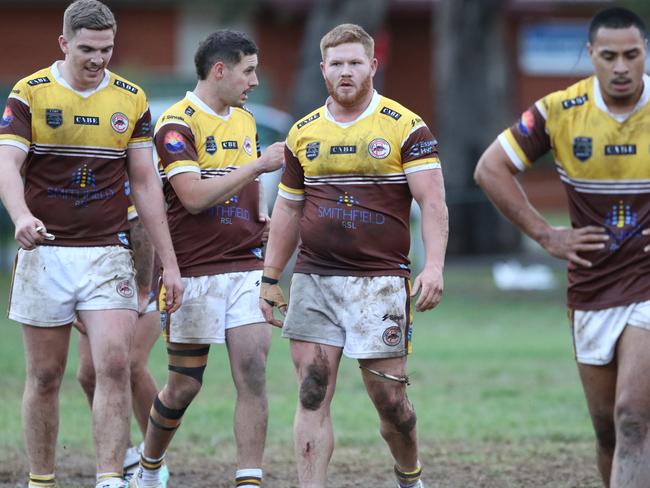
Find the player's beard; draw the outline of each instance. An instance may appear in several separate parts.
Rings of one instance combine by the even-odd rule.
[[[368,75],[361,83],[357,91],[341,95],[337,93],[336,88],[330,81],[326,79],[326,86],[329,94],[335,102],[344,107],[348,108],[353,107],[366,97],[367,97],[368,93],[372,91],[372,76]]]

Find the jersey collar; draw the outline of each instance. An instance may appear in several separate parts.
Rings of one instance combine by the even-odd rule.
[[[198,107],[203,111],[209,114],[217,117],[227,122],[230,118],[232,113],[232,107],[228,107],[228,114],[224,116],[218,114],[197,96],[194,92],[188,91],[186,94],[186,98],[192,103]]]
[[[593,81],[593,85],[594,99],[597,107],[620,122],[624,121],[647,104],[650,99],[650,77],[644,73],[643,78],[643,90],[640,98],[632,111],[625,114],[615,114],[610,111],[604,101],[599,83],[598,78],[594,76]]]
[[[325,118],[338,125],[344,128],[349,127],[360,120],[372,114],[376,109],[379,103],[381,97],[376,90],[373,90],[373,95],[369,104],[362,114],[354,120],[349,122],[340,122],[336,121],[332,115],[327,107],[327,102],[329,101],[330,97],[327,99],[324,107],[325,111]]]
[[[50,68],[50,70],[55,81],[64,87],[73,91],[84,98],[88,97],[102,89],[108,86],[110,77],[110,71],[107,69],[104,70],[104,77],[97,87],[89,90],[81,91],[77,90],[70,85],[64,78],[61,73],[57,65],[63,61],[55,61]]]

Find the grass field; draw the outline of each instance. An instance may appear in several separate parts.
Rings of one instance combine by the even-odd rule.
[[[412,384],[408,393],[418,412],[418,426],[428,487],[599,487],[591,447],[593,436],[576,371],[564,301],[563,286],[548,292],[503,292],[494,288],[487,263],[452,263],[447,266],[444,300],[436,310],[416,316],[413,354],[408,361]],[[170,464],[177,483],[169,486],[233,486],[227,480],[232,474],[234,456],[231,423],[234,394],[224,348],[213,347],[202,393],[188,411],[169,453]],[[390,459],[378,436],[376,416],[363,388],[356,362],[344,359],[333,407],[337,446],[331,469],[331,487],[364,486],[390,486]],[[0,487],[20,486],[26,470],[20,427],[20,402],[24,372],[20,327],[4,320],[0,345],[0,389],[4,401],[0,402]],[[276,330],[268,367],[270,414],[267,459],[267,486],[285,488],[296,485],[291,455],[291,427],[297,390],[287,345]],[[89,485],[93,471],[89,413],[81,390],[75,381],[76,353],[72,349],[61,396],[62,418],[59,439],[60,474]],[[162,385],[166,369],[164,349],[159,343],[151,358],[152,372]],[[226,478],[221,485],[214,480],[205,463]],[[184,476],[196,481],[191,485],[181,481]],[[559,269],[560,284],[566,280]]]

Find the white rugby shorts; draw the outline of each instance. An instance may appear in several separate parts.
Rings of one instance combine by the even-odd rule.
[[[645,301],[628,305],[593,311],[584,311],[574,310],[572,314],[572,329],[576,359],[580,363],[594,365],[604,365],[610,363],[613,359],[617,342],[623,331],[627,325],[642,328],[650,331],[650,301]]]
[[[396,357],[404,356],[410,352],[411,324],[410,296],[408,279],[396,276],[330,276],[295,273],[292,278],[289,306],[282,333],[283,337],[298,340],[329,345],[343,348],[343,352],[347,357],[362,359]]]
[[[13,320],[33,326],[50,327],[66,325],[73,321],[78,310],[98,310],[121,309],[137,310],[137,296],[134,271],[131,251],[120,246],[75,247],[61,246],[38,246],[32,250],[19,249],[16,259],[10,295],[8,317]]]
[[[225,330],[237,327],[265,322],[259,307],[259,288],[263,270],[250,271],[182,278],[184,289],[183,300],[180,309],[168,316],[165,325],[166,341],[173,343],[207,344],[216,343],[225,343]]]

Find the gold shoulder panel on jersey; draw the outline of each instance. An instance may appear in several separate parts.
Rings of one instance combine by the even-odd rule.
[[[197,111],[188,100],[184,98],[176,102],[161,114],[156,123],[155,130],[157,133],[161,126],[170,123],[176,123],[190,127],[192,122],[190,122],[192,115]]]
[[[244,117],[255,123],[255,118],[253,113],[245,107],[233,107],[233,113]]]
[[[49,67],[40,70],[18,81],[13,88],[9,96],[13,96],[30,105],[33,93],[44,87],[50,86],[54,82],[54,78],[49,68]]]
[[[293,154],[296,154],[295,145],[300,134],[320,121],[324,119],[324,106],[321,106],[292,125],[292,126],[287,135],[286,144]]]
[[[569,113],[574,111],[593,102],[593,77],[589,77],[581,80],[563,90],[556,91],[549,94],[542,98],[536,105],[544,117],[547,121],[554,117],[558,117],[565,113]]]

